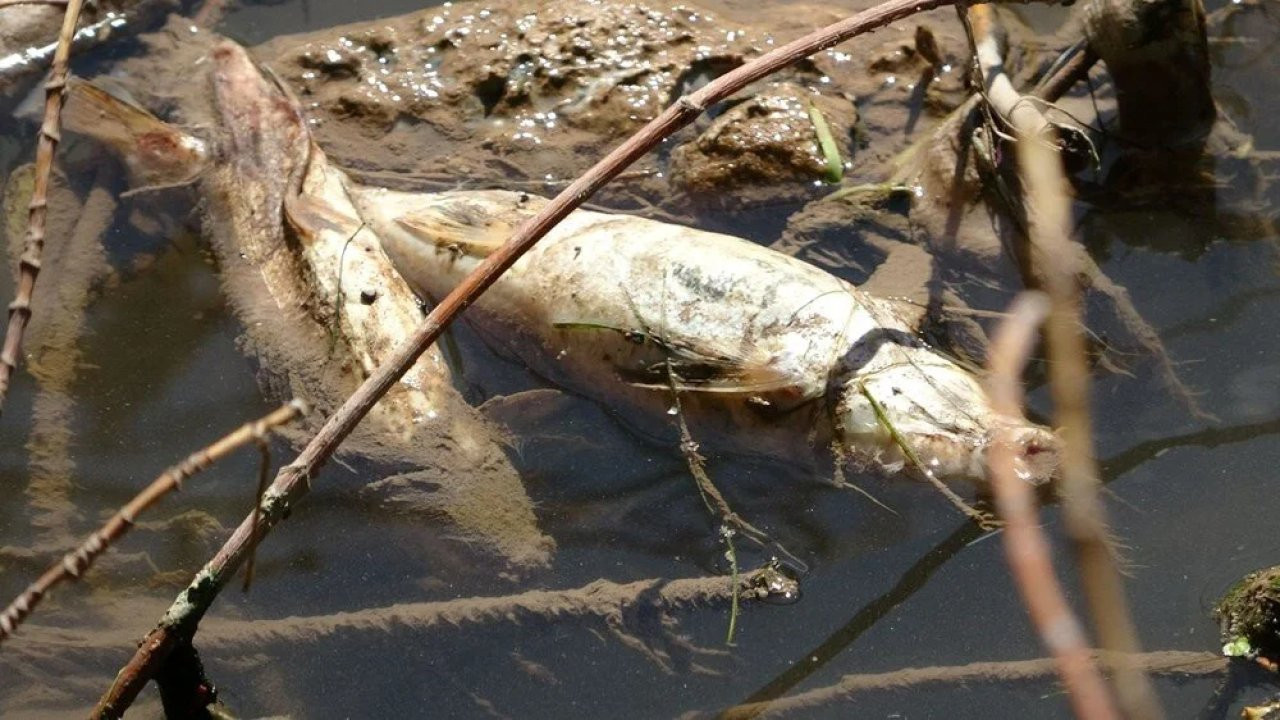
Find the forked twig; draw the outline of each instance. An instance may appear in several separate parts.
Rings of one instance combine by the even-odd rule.
[[[1043,644],[1049,651],[1078,718],[1120,718],[1101,673],[1094,663],[1084,630],[1066,600],[1052,563],[1048,542],[1038,523],[1035,490],[1015,473],[1016,442],[1012,424],[998,427],[989,451],[988,473],[996,507],[1005,524],[1004,547],[1012,575]],[[1037,330],[1050,310],[1047,298],[1040,292],[1024,292],[1013,301],[1009,316],[998,328],[990,348],[988,388],[995,411],[1011,419],[1021,417],[1023,400],[1021,374],[1034,346]]]
[[[68,0],[48,80],[45,84],[46,97],[43,119],[40,129],[36,155],[34,187],[28,215],[28,227],[25,248],[19,262],[20,275],[14,299],[9,308],[9,321],[0,355],[0,406],[1,410],[17,364],[24,332],[31,318],[31,300],[37,278],[40,272],[48,205],[48,189],[54,154],[60,139],[60,116],[72,42],[83,0]]]
[[[123,507],[98,530],[92,534],[75,550],[67,554],[31,585],[0,614],[0,642],[10,636],[50,590],[60,582],[81,577],[99,556],[134,526],[139,515],[172,491],[179,489],[184,480],[204,470],[226,455],[261,436],[264,431],[290,421],[305,412],[305,405],[296,399],[258,420],[244,425],[206,447],[190,455],[181,462],[167,469]]]
[[[247,517],[178,599],[142,644],[95,709],[96,717],[116,717],[123,713],[176,644],[189,641],[203,615],[229,577],[245,559],[250,544],[266,534],[309,489],[309,481],[369,410],[441,334],[445,327],[553,227],[620,172],[716,102],[798,60],[921,11],[955,4],[958,0],[890,0],[775,49],[715,79],[696,92],[683,96],[550,201],[473,271],[435,307],[412,336],[404,341],[362,384],[329,419],[295,461],[281,470],[264,498],[260,522],[255,526]]]

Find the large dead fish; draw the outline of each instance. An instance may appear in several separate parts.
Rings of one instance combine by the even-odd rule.
[[[93,137],[122,155],[136,190],[195,182],[205,207],[205,228],[217,252],[225,285],[258,355],[283,394],[302,395],[330,410],[413,330],[422,318],[419,301],[390,265],[375,234],[362,227],[341,183],[343,177],[314,145],[296,103],[276,82],[265,76],[238,44],[219,42],[200,63],[208,68],[212,94],[192,82],[190,105],[211,97],[214,134],[198,139],[117,95],[85,81],[72,80],[63,117],[65,128]],[[470,538],[494,546],[516,565],[545,564],[552,542],[537,529],[531,503],[501,447],[499,433],[466,404],[454,388],[444,359],[435,351],[426,354],[370,412],[361,447],[417,468],[412,474],[437,489],[434,502]],[[392,492],[407,482],[400,476],[392,482]]]
[[[912,458],[937,477],[982,480],[995,427],[1012,423],[1018,430],[1020,473],[1030,480],[1046,480],[1056,465],[1056,438],[1042,427],[994,413],[976,377],[918,339],[912,321],[918,310],[871,296],[815,267],[741,239],[631,217],[579,211],[571,215],[483,296],[475,308],[481,328],[555,383],[662,416],[678,395],[700,438],[706,432],[731,438],[735,445],[775,455],[795,455],[795,426],[833,431],[840,449],[865,465],[896,473]],[[342,297],[327,268],[349,239],[360,257],[386,254],[426,301],[440,299],[545,201],[528,194],[497,191],[414,194],[360,185],[327,163],[310,141],[293,105],[279,90],[275,105],[238,105],[263,79],[229,60],[243,51],[223,45],[215,53],[215,91],[224,126],[234,129],[270,124],[292,129],[283,152],[306,161],[275,163],[290,181],[282,203],[302,240],[302,253],[327,296]],[[338,322],[365,348],[388,347],[412,327],[399,317],[380,318],[377,302],[363,308],[348,298]],[[214,192],[254,195],[237,180],[247,172],[236,164],[263,151],[261,138],[233,134],[222,162],[205,174],[218,179]],[[158,171],[152,183],[180,179],[182,169],[145,156],[148,143],[135,143],[130,166]],[[397,283],[383,276],[349,276],[345,284],[366,296]],[[89,118],[78,124],[107,141],[122,146]],[[281,286],[297,272],[285,265],[268,287]],[[232,225],[269,222],[251,213]],[[371,351],[361,356],[366,372],[378,358]],[[300,299],[281,297],[276,305],[289,308]],[[190,147],[192,142],[174,135],[174,146]],[[72,95],[93,95],[78,85]],[[167,143],[159,157],[174,157]]]
[[[681,408],[727,416],[740,445],[761,447],[752,430],[763,426],[828,419],[839,448],[863,464],[894,472],[911,460],[941,479],[985,479],[987,450],[998,425],[1016,426],[1020,475],[1032,481],[1046,480],[1056,468],[1058,440],[1045,428],[994,413],[977,377],[920,340],[911,322],[919,309],[872,296],[813,266],[739,238],[627,216],[577,210],[551,232],[483,295],[472,311],[487,336],[515,339],[504,343],[544,377],[602,398],[626,396],[642,405],[672,406],[672,394],[682,396]],[[374,228],[395,265],[425,299],[442,297],[546,201],[522,192],[478,191],[415,194],[348,184],[362,219]]]

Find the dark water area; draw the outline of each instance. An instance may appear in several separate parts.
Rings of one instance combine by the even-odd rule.
[[[659,579],[642,597],[659,596],[666,582],[730,572],[723,545],[678,452],[638,438],[593,401],[568,397],[513,442],[512,459],[533,502],[540,529],[557,542],[549,568],[517,571],[456,538],[438,517],[391,510],[360,490],[380,469],[355,456],[328,464],[308,495],[260,548],[255,586],[245,595],[234,581],[220,596],[195,643],[224,702],[241,717],[664,717],[717,715],[735,706],[821,690],[852,676],[921,668],[1029,660],[1045,657],[1009,577],[1000,537],[978,531],[924,483],[852,476],[896,513],[816,479],[796,480],[775,463],[711,454],[709,470],[736,510],[798,556],[807,569],[798,603],[745,603],[731,648],[723,643],[731,615],[727,603],[659,610],[646,602],[615,612],[603,600],[525,599],[533,608],[478,613],[470,600]],[[1137,364],[1136,377],[1098,374],[1094,388],[1095,438],[1113,531],[1124,547],[1128,594],[1144,650],[1216,652],[1221,645],[1210,608],[1231,583],[1252,570],[1280,563],[1275,485],[1280,462],[1280,239],[1267,222],[1280,206],[1280,190],[1223,160],[1212,205],[1146,202],[1138,206],[1079,207],[1080,237],[1159,333],[1213,422],[1200,421],[1170,400],[1148,364]],[[223,297],[209,251],[191,232],[133,224],[124,203],[106,237],[113,272],[96,283],[84,311],[80,364],[68,389],[66,471],[37,465],[28,446],[50,394],[20,368],[0,424],[0,596],[5,602],[166,466],[276,404],[257,383],[258,368],[236,345],[242,329]],[[0,653],[0,717],[82,717],[168,605],[251,507],[258,455],[251,447],[223,461],[163,502],[82,581],[59,587]],[[1071,717],[1066,699],[1052,674],[1016,679],[992,677],[865,690],[785,711],[788,717],[978,718]],[[1267,5],[1210,6],[1215,94],[1224,112],[1252,141],[1260,165],[1279,149],[1280,20]],[[218,31],[250,45],[278,36],[418,9],[409,2],[330,3],[290,0],[241,6],[228,13]],[[1274,678],[1239,668],[1228,675],[1157,674],[1153,679],[1169,717],[1230,717],[1276,691]],[[698,225],[772,243],[782,223],[768,213],[704,210]],[[508,360],[492,357],[472,376],[476,400],[533,382]],[[1070,598],[1083,605],[1056,504],[1042,513]],[[0,142],[0,170],[6,174],[30,156],[33,125],[23,122]],[[160,717],[159,698],[149,688],[134,708],[138,717]],[[746,570],[770,556],[738,540],[738,562]],[[276,466],[293,458],[295,447],[276,439],[271,452]],[[1035,410],[1049,409],[1043,387],[1030,396]],[[928,15],[930,24],[955,23],[950,12]],[[1036,27],[1053,29],[1058,17],[1036,15]],[[457,340],[473,350],[478,343],[464,329]]]

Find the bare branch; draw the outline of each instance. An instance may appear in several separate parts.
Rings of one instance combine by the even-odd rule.
[[[67,554],[31,585],[0,614],[0,643],[10,636],[54,586],[66,580],[79,578],[91,567],[94,561],[131,528],[142,513],[170,492],[178,489],[184,480],[202,471],[226,455],[261,436],[267,430],[288,422],[303,413],[305,405],[298,401],[294,401],[253,422],[246,424],[166,470],[122,508],[98,530],[92,534],[75,550]]]
[[[35,166],[36,172],[33,192],[29,210],[26,246],[19,263],[20,275],[15,297],[9,308],[9,321],[0,357],[0,409],[2,407],[18,361],[23,335],[31,316],[31,297],[40,271],[47,215],[49,178],[57,145],[60,141],[60,116],[71,46],[83,0],[68,0],[49,77],[45,85],[46,96],[43,120],[39,132]]]

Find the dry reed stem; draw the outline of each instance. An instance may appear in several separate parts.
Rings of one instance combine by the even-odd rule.
[[[0,9],[13,6],[38,4],[43,5],[63,6],[69,4],[69,0],[0,0]]]
[[[282,519],[287,509],[308,492],[310,479],[373,406],[437,338],[449,324],[543,236],[614,177],[714,103],[803,58],[916,13],[956,4],[959,0],[890,0],[777,48],[713,80],[697,92],[683,96],[583,174],[516,230],[506,243],[491,254],[429,313],[417,330],[397,348],[330,417],[294,462],[280,471],[264,499],[260,523],[247,518],[179,596],[95,707],[94,717],[119,717],[179,641],[189,641],[201,618],[229,577],[245,559],[248,548]]]
[[[1015,474],[1015,437],[1011,425],[998,427],[989,452],[988,474],[997,509],[1006,526],[1003,542],[1010,570],[1041,641],[1052,656],[1077,718],[1116,719],[1120,717],[1102,675],[1094,664],[1085,633],[1066,600],[1052,564],[1049,544],[1038,524],[1037,499],[1033,487]],[[999,325],[990,349],[988,388],[995,411],[1011,419],[1022,417],[1023,397],[1021,375],[1034,347],[1038,328],[1049,312],[1048,299],[1040,292],[1022,292],[1011,305],[1009,317]]]
[[[75,550],[65,555],[62,560],[48,569],[0,614],[0,643],[13,634],[49,591],[62,581],[79,578],[90,568],[94,561],[131,528],[142,513],[170,492],[179,489],[184,480],[200,472],[238,448],[261,437],[266,431],[294,419],[304,412],[304,404],[294,401],[257,420],[244,425],[164,471],[147,487],[133,498],[100,528],[92,534]]]
[[[1074,546],[1085,593],[1101,647],[1122,657],[1138,651],[1138,641],[1108,533],[1092,447],[1092,427],[1088,407],[1091,385],[1081,322],[1079,277],[1069,236],[1071,224],[1069,188],[1059,154],[1047,143],[1055,139],[1053,128],[1018,127],[1018,161],[1025,195],[1031,242],[1031,262],[1037,269],[1051,302],[1046,331],[1050,388],[1055,410],[1055,422],[1063,439],[1062,470],[1060,486],[1066,530]],[[1117,698],[1126,717],[1145,720],[1164,716],[1150,682],[1142,671],[1119,660],[1114,667]]]
[[[970,686],[976,683],[1004,683],[1039,680],[1052,676],[1058,669],[1058,661],[1052,657],[1032,660],[977,662],[964,665],[908,668],[881,673],[845,675],[831,685],[815,688],[764,703],[746,703],[728,708],[715,716],[723,720],[735,720],[765,716],[789,717],[836,702],[847,701],[856,694],[879,691],[910,691],[931,685]],[[1228,660],[1214,653],[1170,650],[1149,652],[1125,657],[1127,663],[1155,674],[1191,677],[1221,675],[1227,672]],[[1090,662],[1107,660],[1106,655],[1090,656]]]
[[[68,0],[53,59],[49,78],[45,85],[46,97],[43,119],[40,129],[36,156],[34,189],[29,209],[26,246],[19,263],[20,275],[15,297],[9,308],[9,322],[0,355],[0,407],[1,411],[18,361],[23,334],[31,316],[31,300],[37,278],[40,272],[48,204],[48,188],[53,159],[60,136],[60,115],[72,41],[83,0]]]

